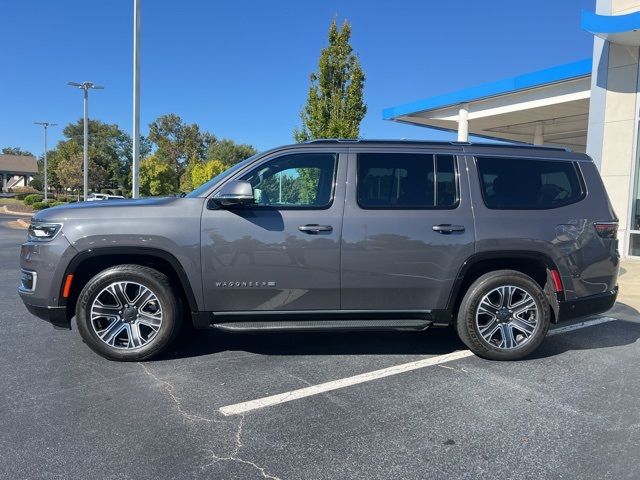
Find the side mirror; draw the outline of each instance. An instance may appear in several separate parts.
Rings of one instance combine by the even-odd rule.
[[[230,181],[223,185],[219,191],[214,195],[213,200],[218,205],[225,208],[236,206],[250,205],[255,203],[252,186],[248,181],[236,180],[234,181]]]

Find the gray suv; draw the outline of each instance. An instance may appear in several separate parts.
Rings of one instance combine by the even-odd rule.
[[[551,323],[608,310],[616,300],[618,267],[617,222],[596,167],[587,155],[549,148],[435,142],[323,140],[277,148],[248,158],[181,198],[154,198],[84,203],[48,209],[35,214],[21,253],[22,280],[18,290],[28,310],[58,327],[69,328],[74,314],[83,340],[100,355],[115,360],[144,360],[158,354],[172,342],[183,324],[232,332],[262,331],[422,329],[453,325],[464,343],[480,357],[504,360],[520,359],[540,346]]]

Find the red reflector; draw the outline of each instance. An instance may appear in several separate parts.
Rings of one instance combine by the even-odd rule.
[[[563,286],[561,278],[559,272],[554,269],[550,271],[551,273],[552,279],[554,286],[555,292],[559,293],[563,291]]]
[[[614,239],[617,237],[618,223],[616,222],[595,222],[594,226],[597,233],[601,238],[609,238]]]
[[[68,298],[70,294],[71,287],[74,274],[68,274],[66,277],[63,290],[63,295],[62,293],[63,298]]]

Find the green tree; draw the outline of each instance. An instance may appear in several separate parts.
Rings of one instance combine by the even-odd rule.
[[[82,150],[77,147],[74,143],[70,141],[71,148],[65,150],[66,154],[58,159],[56,165],[56,175],[59,186],[65,190],[70,189],[74,191],[83,187],[83,157]],[[90,154],[89,161],[89,188],[94,191],[98,191],[104,186],[107,181],[107,171],[93,159]]]
[[[37,172],[33,177],[29,183],[30,186],[39,191],[43,191],[44,185],[44,176],[42,172]]]
[[[155,154],[146,157],[140,163],[140,193],[144,196],[157,196],[175,194],[178,190],[178,178],[175,173],[174,166],[168,161]]]
[[[228,167],[218,160],[211,160],[205,163],[198,163],[193,166],[190,172],[191,178],[191,188],[196,188],[225,170]]]
[[[340,30],[334,18],[331,24],[328,34],[329,45],[321,51],[317,73],[312,73],[310,77],[310,86],[306,104],[301,113],[302,127],[294,130],[294,137],[297,142],[320,138],[358,138],[360,131],[360,124],[367,111],[363,98],[365,76],[358,59],[349,42],[351,34],[351,26],[346,20]]]
[[[149,140],[156,146],[155,154],[172,164],[175,171],[180,175],[185,170],[188,163],[205,161],[210,147],[215,141],[215,136],[208,132],[202,132],[197,124],[185,124],[177,114],[167,114],[159,117],[149,125]]]
[[[292,204],[307,203],[301,197],[301,188],[300,179],[293,176],[284,171],[271,176],[262,181],[259,186],[262,196],[267,198],[273,203]]]
[[[251,156],[255,155],[257,151],[253,146],[245,144],[238,144],[229,139],[219,139],[210,146],[207,158],[210,160],[217,160],[227,166],[231,166]]]
[[[89,136],[88,141],[90,149],[90,159],[105,170],[107,174],[103,187],[112,189],[119,188],[126,190],[131,190],[132,141],[131,136],[122,130],[115,124],[107,124],[97,120],[89,120]],[[63,131],[64,136],[82,148],[84,135],[83,121],[81,119],[66,126]],[[141,159],[150,152],[150,142],[141,136]]]
[[[2,148],[1,152],[2,154],[13,155],[30,156],[34,156],[31,152],[24,150],[18,147],[4,147],[6,148]]]

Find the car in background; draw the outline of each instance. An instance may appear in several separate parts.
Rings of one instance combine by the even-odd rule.
[[[98,193],[93,193],[88,196],[87,201],[99,201],[108,200],[121,199],[125,199],[125,197],[123,196],[106,194]]]

